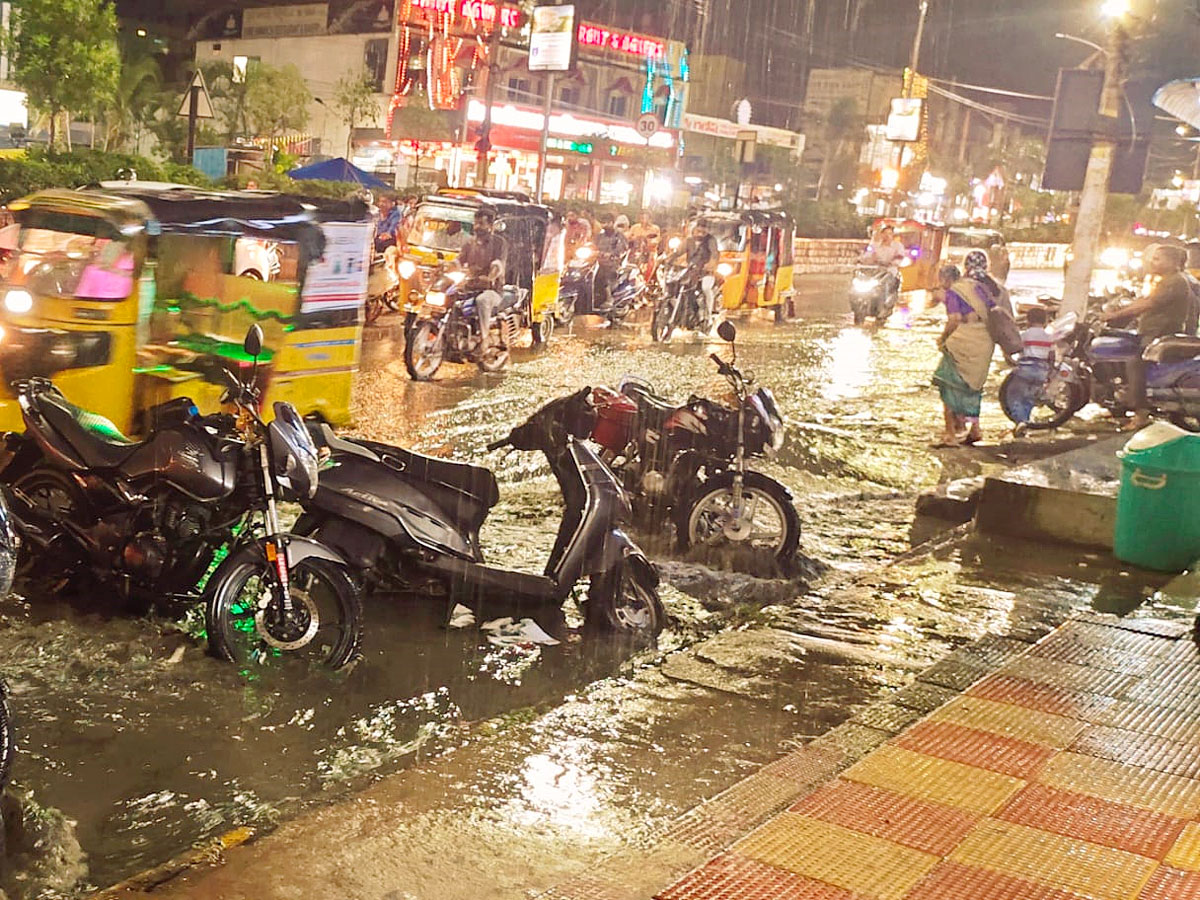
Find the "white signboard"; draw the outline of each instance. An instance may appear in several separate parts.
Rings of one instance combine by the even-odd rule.
[[[575,33],[575,5],[537,6],[533,11],[529,58],[529,71],[549,71],[560,72],[570,70],[573,60]]]
[[[322,223],[321,227],[325,237],[325,246],[322,258],[311,264],[307,270],[302,300],[302,314],[307,314],[362,306],[365,301],[372,247],[373,227],[372,223]]]
[[[684,113],[682,120],[684,130],[696,133],[715,136],[736,141],[740,132],[747,130],[755,130],[759,143],[791,149],[797,155],[803,150],[805,143],[805,135],[782,129],[759,125],[741,126],[730,120],[688,113]]]
[[[891,111],[887,121],[887,139],[894,142],[915,142],[920,140],[921,134],[923,100],[913,98],[894,98],[891,103]]]
[[[244,9],[243,16],[242,37],[247,39],[252,38],[270,38],[317,35],[325,34],[327,30],[328,12],[328,3],[312,3],[300,5]]]

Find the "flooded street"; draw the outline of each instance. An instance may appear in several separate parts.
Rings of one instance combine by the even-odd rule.
[[[14,769],[17,790],[64,823],[54,830],[54,855],[0,879],[10,898],[74,895],[109,885],[240,825],[263,831],[404,769],[411,778],[381,782],[363,796],[353,840],[373,841],[372,816],[403,807],[407,838],[388,833],[395,868],[355,870],[349,897],[517,898],[658,827],[804,739],[822,734],[966,641],[1058,620],[1075,607],[1130,610],[1155,588],[1097,556],[1082,561],[1044,548],[979,539],[914,555],[883,568],[937,528],[913,518],[918,491],[1074,447],[1107,423],[1088,423],[1053,437],[1015,443],[995,400],[996,370],[987,395],[980,448],[931,451],[942,413],[929,377],[937,361],[938,315],[903,310],[883,329],[852,328],[845,301],[847,276],[804,278],[797,323],[779,327],[757,322],[742,325],[738,362],[774,391],[790,429],[778,459],[758,467],[793,489],[803,525],[801,571],[793,581],[764,580],[675,557],[665,536],[636,535],[665,573],[664,601],[673,620],[654,649],[573,632],[559,645],[496,643],[477,627],[446,629],[444,601],[420,597],[370,597],[363,660],[349,675],[291,678],[245,673],[206,657],[197,624],[102,618],[83,604],[16,596],[0,603],[0,673],[12,688],[20,745]],[[727,393],[708,355],[725,347],[684,337],[665,347],[651,345],[644,327],[559,335],[546,352],[520,351],[505,375],[447,365],[433,384],[413,384],[404,371],[398,321],[368,331],[352,433],[495,467],[503,495],[481,535],[488,560],[534,572],[544,567],[562,511],[557,488],[540,455],[485,453],[484,448],[548,399],[632,374],[650,381],[667,397]],[[342,834],[329,833],[330,858],[312,861],[313,876],[350,864]],[[1055,273],[1014,273],[1015,291],[1057,290]],[[434,855],[431,846],[457,848],[470,865]]]

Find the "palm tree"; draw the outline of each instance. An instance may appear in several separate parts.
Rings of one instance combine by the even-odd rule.
[[[817,188],[817,200],[825,198],[831,174],[835,165],[843,162],[848,151],[857,146],[858,141],[852,139],[861,138],[864,126],[863,119],[858,110],[857,103],[853,98],[843,97],[834,102],[828,114],[824,117],[823,130],[825,145],[825,153]]]
[[[162,84],[161,70],[156,59],[148,54],[134,57],[128,55],[123,61],[115,94],[104,111],[105,128],[104,150],[125,149],[131,140],[139,141],[142,128],[152,118]]]

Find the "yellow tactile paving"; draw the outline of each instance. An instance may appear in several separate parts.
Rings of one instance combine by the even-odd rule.
[[[1086,724],[1077,720],[1006,703],[997,702],[972,696],[962,696],[950,702],[930,716],[930,720],[950,722],[958,725],[1060,749],[1067,747],[1087,728]]]
[[[1135,676],[1101,671],[1092,668],[1030,655],[1017,658],[1003,669],[1006,674],[1056,686],[1110,696],[1120,696],[1138,680]]]
[[[889,745],[879,749],[843,773],[847,779],[893,791],[908,796],[982,814],[992,813],[1027,783],[1017,778],[959,763],[927,756]]]
[[[1037,780],[1058,788],[1083,794],[1180,818],[1193,818],[1200,814],[1200,781],[1073,753],[1062,753],[1049,760]]]
[[[885,840],[792,813],[785,813],[733,847],[736,853],[836,886],[873,900],[900,900],[940,862],[939,857],[901,846]]]
[[[1185,827],[1180,836],[1165,858],[1166,864],[1175,868],[1196,872],[1200,872],[1200,824],[1194,823]]]
[[[1134,900],[1158,864],[1154,860],[1141,856],[1023,826],[989,819],[980,824],[951,855],[951,860],[1029,879],[1042,884],[1069,890],[1094,900]]]

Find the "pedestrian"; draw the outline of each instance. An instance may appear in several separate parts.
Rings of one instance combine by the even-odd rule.
[[[979,420],[984,386],[986,382],[995,348],[987,323],[990,288],[975,276],[986,272],[986,254],[973,250],[966,259],[967,273],[964,277],[955,266],[944,267],[939,274],[940,282],[951,285],[945,289],[946,326],[937,341],[942,356],[932,381],[938,387],[944,407],[944,432],[934,443],[935,447],[958,447],[964,444],[972,445],[982,438]],[[983,257],[982,265],[977,257]]]
[[[1106,323],[1121,320],[1138,319],[1137,329],[1143,351],[1158,337],[1181,333],[1185,327],[1192,301],[1191,287],[1182,270],[1180,255],[1177,248],[1166,245],[1156,245],[1146,253],[1148,272],[1155,277],[1154,285],[1146,296],[1123,308],[1105,313],[1101,319]],[[1137,430],[1149,424],[1149,406],[1146,391],[1145,365],[1141,352],[1128,362],[1127,374],[1131,406],[1135,414],[1125,429]]]
[[[1054,355],[1054,340],[1046,328],[1048,317],[1047,310],[1041,307],[1033,307],[1026,312],[1027,328],[1021,332],[1022,348],[1008,391],[1009,412],[1015,416],[1019,427],[1013,432],[1019,436],[1025,430],[1019,426],[1028,424],[1039,395],[1049,380]]]

